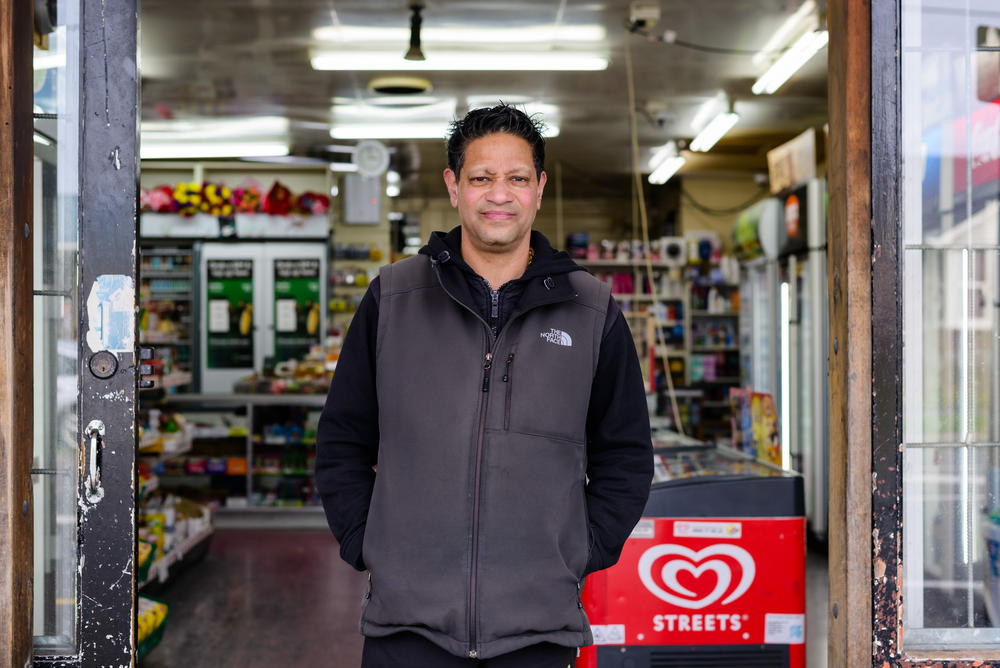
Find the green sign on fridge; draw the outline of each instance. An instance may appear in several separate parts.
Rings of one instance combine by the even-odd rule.
[[[252,368],[254,363],[253,290],[253,262],[249,259],[207,260],[206,312],[207,328],[206,351],[206,368],[213,369]]]
[[[275,259],[274,264],[274,310],[275,336],[274,357],[276,362],[291,359],[302,359],[309,351],[311,346],[321,342],[320,259]]]

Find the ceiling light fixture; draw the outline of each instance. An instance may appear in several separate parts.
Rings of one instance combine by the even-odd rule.
[[[676,156],[667,159],[655,170],[647,177],[650,184],[659,185],[666,183],[671,178],[683,167],[686,162],[685,158],[681,156]]]
[[[447,121],[396,123],[388,121],[381,123],[347,123],[333,126],[330,131],[331,138],[336,139],[445,139],[451,123]],[[541,134],[547,138],[559,136],[560,129],[558,125],[548,124]]]
[[[311,62],[313,69],[331,71],[550,71],[596,71],[608,69],[608,58],[587,52],[541,51],[531,52],[440,51],[429,54],[424,61],[403,60],[396,53],[384,51],[337,51],[317,50],[312,53]]]
[[[421,4],[414,4],[410,6],[411,13],[410,22],[410,39],[409,48],[403,58],[410,61],[424,61],[425,57],[421,49],[421,40],[420,36],[421,22],[421,12],[423,8]]]
[[[719,114],[700,131],[691,142],[689,147],[691,151],[705,152],[710,150],[739,120],[741,116],[730,109]]]
[[[140,159],[180,159],[215,158],[270,157],[283,156],[289,154],[289,147],[287,142],[242,142],[238,141],[228,142],[207,142],[187,143],[179,142],[151,143],[143,141],[140,144]]]
[[[685,158],[678,155],[678,151],[676,142],[672,140],[657,150],[649,161],[648,165],[652,172],[648,177],[649,183],[659,185],[667,182],[686,162]]]
[[[794,13],[785,20],[760,51],[754,55],[752,61],[755,66],[761,66],[776,53],[785,47],[804,31],[814,29],[817,23],[816,15],[817,7],[814,0],[806,0]]]
[[[797,39],[795,43],[777,59],[765,73],[752,85],[753,94],[773,94],[820,50],[826,46],[829,40],[829,34],[827,30],[817,29],[805,33]]]
[[[498,44],[538,44],[574,42],[585,43],[603,42],[607,36],[606,28],[597,24],[561,25],[554,27],[547,25],[534,25],[519,27],[496,27],[486,28],[455,26],[441,27],[422,27],[420,34],[422,44],[463,44],[480,45],[485,43]],[[378,44],[393,45],[407,39],[408,31],[404,27],[338,26],[317,27],[311,35],[316,42],[364,44]]]
[[[147,121],[142,122],[140,145],[140,158],[145,159],[172,159],[263,157],[277,157],[289,154],[289,123],[287,118],[272,116],[258,117],[179,119]]]

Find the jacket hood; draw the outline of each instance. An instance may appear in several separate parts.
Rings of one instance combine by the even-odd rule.
[[[575,263],[566,252],[554,249],[546,237],[536,230],[531,230],[530,244],[534,251],[534,259],[519,280],[563,274],[584,269]],[[427,244],[420,249],[419,253],[443,261],[441,254],[447,250],[448,257],[464,270],[475,274],[474,270],[466,263],[461,254],[461,246],[462,230],[460,225],[448,232],[434,231]]]

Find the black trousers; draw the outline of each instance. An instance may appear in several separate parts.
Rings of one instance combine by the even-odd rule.
[[[454,656],[423,637],[412,633],[402,632],[381,638],[365,638],[361,668],[573,668],[577,654],[577,648],[545,643],[530,646],[495,658],[479,660]]]

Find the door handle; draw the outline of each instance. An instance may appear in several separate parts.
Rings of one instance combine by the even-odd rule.
[[[101,469],[101,460],[102,442],[105,435],[105,426],[103,422],[95,419],[90,421],[85,430],[86,443],[85,447],[87,462],[86,475],[84,488],[86,500],[93,505],[97,503],[104,497],[104,491],[100,481]]]

